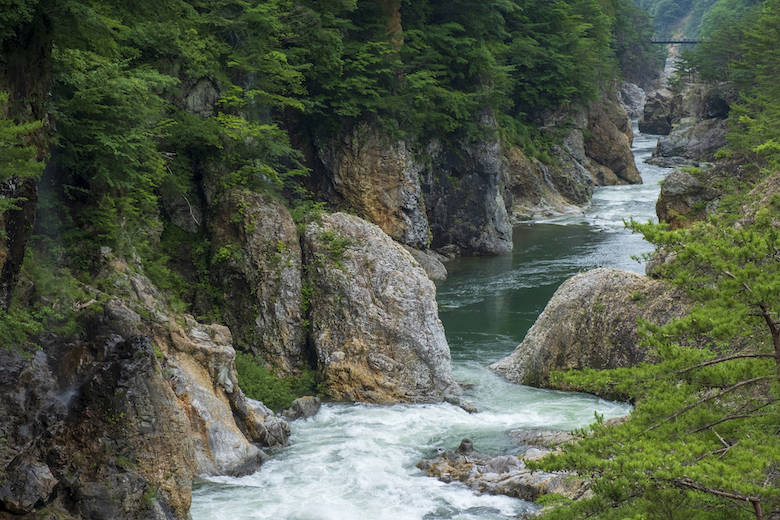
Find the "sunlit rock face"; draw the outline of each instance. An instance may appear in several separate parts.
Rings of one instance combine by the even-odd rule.
[[[330,142],[320,141],[318,148],[318,156],[338,199],[346,203],[358,216],[377,225],[396,241],[418,248],[425,246],[429,240],[428,223],[420,183],[420,175],[425,166],[425,161],[415,157],[409,142],[393,138],[382,131],[378,123],[374,124],[363,122],[343,132]]]
[[[389,237],[378,227],[352,215],[337,213],[322,216],[321,222],[308,225],[303,237],[308,305],[312,341],[327,392],[336,399],[382,403],[440,400],[446,395],[460,392],[451,375],[450,352],[438,314],[434,286],[421,267],[405,249]]]
[[[549,379],[551,371],[592,368],[603,369],[633,366],[641,362],[651,360],[649,351],[638,344],[637,319],[641,317],[661,325],[688,312],[692,304],[682,292],[673,288],[665,281],[652,279],[635,273],[614,269],[600,268],[574,276],[561,285],[522,342],[513,353],[488,367],[514,383],[546,388],[555,386]]]

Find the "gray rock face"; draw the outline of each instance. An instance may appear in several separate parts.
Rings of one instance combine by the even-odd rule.
[[[374,225],[354,216],[337,213],[323,216],[321,222],[308,225],[303,238],[305,262],[308,266],[306,278],[312,341],[328,392],[336,399],[384,403],[403,402],[443,397],[459,390],[451,375],[450,353],[438,315],[434,285],[407,251]]]
[[[622,82],[620,89],[620,99],[621,105],[626,111],[631,119],[639,118],[643,115],[643,111],[646,95],[645,91],[637,85],[629,82]]]
[[[213,248],[220,260],[213,270],[213,279],[225,293],[224,319],[241,344],[267,362],[281,376],[298,375],[303,362],[305,342],[302,314],[301,253],[297,230],[288,210],[278,201],[265,199],[259,194],[235,190],[222,195],[213,229]]]
[[[645,133],[663,135],[668,135],[671,130],[672,119],[671,108],[671,104],[673,96],[672,92],[665,88],[664,89],[656,90],[647,95],[643,111],[643,115],[638,124],[640,131]]]
[[[653,157],[680,157],[696,161],[713,161],[716,152],[726,145],[727,122],[725,120],[707,119],[698,122],[692,118],[683,118],[667,137],[659,139],[656,149],[653,153]]]
[[[517,444],[549,448],[555,448],[563,444],[574,441],[574,437],[568,432],[560,430],[528,429],[510,431],[510,435]]]
[[[422,184],[432,237],[431,247],[438,249],[451,245],[456,247],[463,253],[505,253],[512,250],[512,230],[500,184],[502,161],[500,140],[496,138],[473,141],[462,139],[453,146],[445,147],[435,142],[428,146],[428,152],[432,159],[430,169],[425,171]],[[498,128],[492,116],[485,114],[482,119],[485,126]]]
[[[705,204],[717,198],[719,194],[717,190],[703,183],[696,177],[688,173],[675,170],[664,179],[656,205],[656,212],[660,221],[669,223],[670,229],[680,229],[687,226],[692,221],[706,217]]]
[[[671,318],[683,316],[692,305],[682,293],[673,289],[665,282],[621,270],[600,268],[571,277],[558,289],[523,341],[512,354],[488,367],[512,382],[532,386],[552,388],[557,386],[549,378],[551,371],[589,368],[602,369],[632,366],[648,359],[648,351],[637,345],[637,318],[641,317],[665,325]]]

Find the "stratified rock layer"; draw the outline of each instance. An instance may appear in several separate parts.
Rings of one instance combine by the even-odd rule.
[[[488,367],[514,383],[540,387],[551,387],[550,371],[588,368],[603,369],[632,366],[648,359],[648,351],[638,345],[637,318],[641,317],[663,325],[673,318],[685,315],[691,305],[682,292],[672,289],[667,282],[651,279],[635,273],[613,269],[600,268],[571,277],[558,289],[523,341],[511,355]]]
[[[304,254],[307,267],[305,292],[309,295],[306,304],[310,310],[311,336],[328,394],[338,399],[383,403],[438,399],[459,390],[451,375],[450,354],[441,323],[438,318],[434,286],[420,266],[404,248],[392,240],[376,226],[351,215],[337,213],[322,216],[321,222],[310,224],[304,234]]]

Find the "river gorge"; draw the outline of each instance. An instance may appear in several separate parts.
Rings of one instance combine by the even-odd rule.
[[[514,252],[508,255],[462,258],[448,262],[449,279],[437,285],[439,312],[451,350],[454,377],[468,388],[463,397],[480,410],[474,415],[450,404],[438,404],[379,406],[359,404],[326,403],[315,417],[292,422],[291,446],[277,450],[259,472],[241,478],[214,477],[195,483],[191,513],[194,520],[273,518],[299,519],[513,519],[538,507],[528,502],[503,496],[477,495],[462,484],[446,484],[425,476],[415,465],[443,449],[455,449],[463,438],[470,438],[479,452],[516,454],[521,449],[510,441],[509,430],[528,428],[574,429],[590,425],[596,413],[607,418],[626,415],[631,407],[625,403],[609,402],[589,395],[535,389],[508,383],[484,367],[510,353],[519,344],[558,286],[571,275],[596,267],[614,267],[643,273],[644,265],[633,258],[652,249],[640,236],[624,229],[623,219],[655,220],[655,205],[661,180],[670,170],[643,163],[655,147],[657,136],[636,133],[633,150],[644,184],[596,188],[591,203],[580,213],[524,224],[514,229]]]

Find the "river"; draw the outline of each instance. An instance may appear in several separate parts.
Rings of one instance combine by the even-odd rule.
[[[643,163],[656,144],[657,136],[638,135],[635,127],[634,152],[644,185],[596,188],[591,205],[582,214],[518,226],[514,232],[514,253],[505,256],[458,259],[447,264],[449,278],[437,287],[440,314],[452,352],[454,377],[470,386],[463,398],[476,405],[481,412],[472,415],[450,404],[377,406],[326,403],[314,418],[291,423],[291,446],[273,453],[274,458],[257,473],[240,478],[218,477],[195,482],[191,512],[193,520],[289,519],[294,520],[477,520],[515,518],[537,507],[521,500],[500,496],[478,496],[461,484],[446,484],[424,476],[415,464],[433,456],[439,448],[454,449],[465,436],[473,440],[476,451],[510,453],[517,451],[506,432],[512,429],[531,428],[575,429],[592,423],[595,412],[607,418],[628,414],[628,404],[606,401],[589,395],[542,390],[509,384],[485,369],[487,365],[513,352],[559,285],[570,276],[593,267],[613,267],[642,272],[645,266],[631,258],[653,249],[641,237],[624,229],[623,219],[631,216],[640,221],[654,220],[659,181],[670,171]]]

